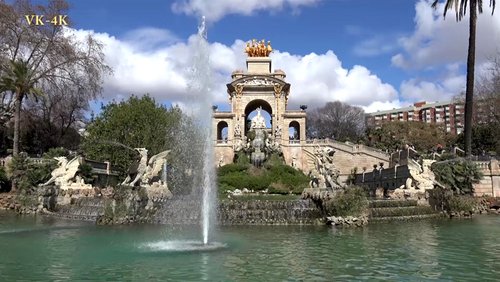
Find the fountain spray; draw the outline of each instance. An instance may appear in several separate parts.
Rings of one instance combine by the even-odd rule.
[[[209,62],[209,48],[207,40],[207,29],[204,15],[198,28],[198,34],[196,39],[196,43],[193,60],[193,79],[190,84],[191,91],[195,91],[196,96],[200,104],[198,116],[203,123],[211,120],[211,106],[212,100],[210,94],[210,90],[211,74]],[[202,228],[203,244],[208,245],[211,223],[215,218],[213,210],[215,206],[215,196],[214,192],[215,182],[215,175],[214,154],[212,132],[210,124],[206,124],[204,133],[205,137],[203,146],[204,150],[203,163],[202,200],[201,214],[202,218]]]

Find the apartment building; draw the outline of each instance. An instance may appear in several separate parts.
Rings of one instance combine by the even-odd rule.
[[[459,134],[463,131],[464,121],[464,108],[463,104],[458,104],[452,101],[428,103],[424,101],[415,103],[411,106],[403,108],[375,112],[366,114],[366,122],[368,127],[379,127],[383,122],[390,121],[417,121],[435,124],[442,124],[448,133],[455,134]]]

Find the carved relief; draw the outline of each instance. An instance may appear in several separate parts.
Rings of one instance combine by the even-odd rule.
[[[244,85],[242,84],[237,84],[235,88],[236,97],[239,98],[242,96],[243,90]]]
[[[254,78],[245,81],[242,83],[246,86],[272,86],[273,84],[273,82],[265,78]]]
[[[274,87],[275,97],[279,99],[280,97],[281,99],[283,85],[277,83],[273,85],[275,86]]]

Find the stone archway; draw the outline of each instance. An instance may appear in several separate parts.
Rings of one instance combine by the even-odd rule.
[[[223,143],[224,141],[227,142],[228,134],[228,127],[229,129],[228,123],[224,121],[221,121],[217,123],[217,139],[216,139],[218,143]]]
[[[273,110],[271,105],[266,100],[260,99],[254,99],[256,100],[252,100],[246,104],[244,111],[244,120],[246,121],[251,113],[260,107],[261,107],[263,111],[267,112],[269,114],[270,118],[271,127],[272,127],[273,117]],[[244,131],[246,136],[246,134],[249,128],[245,121]]]
[[[289,140],[292,141],[300,141],[301,131],[300,124],[299,122],[294,120],[290,122],[288,127],[289,129]]]

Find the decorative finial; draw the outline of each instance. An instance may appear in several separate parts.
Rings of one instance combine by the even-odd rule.
[[[269,41],[268,41],[266,46],[265,40],[263,38],[260,42],[255,39],[250,40],[252,41],[247,42],[245,49],[245,54],[246,52],[248,57],[269,57],[270,54],[273,50],[271,46],[271,42]]]

